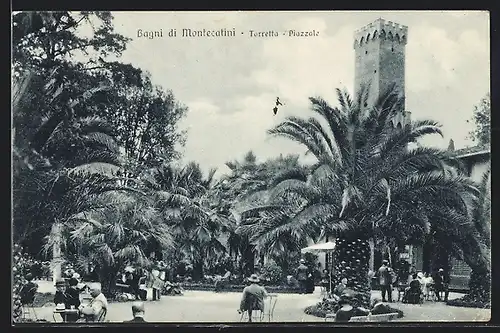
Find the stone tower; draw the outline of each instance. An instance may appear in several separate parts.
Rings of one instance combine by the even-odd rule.
[[[355,50],[355,97],[363,85],[369,88],[368,102],[363,106],[367,108],[372,107],[381,94],[383,94],[393,83],[397,88],[404,99],[405,95],[405,48],[407,41],[408,31],[407,27],[393,22],[382,19],[378,19],[355,32],[354,48]],[[403,127],[410,121],[410,113],[403,109],[400,114],[393,119],[394,126],[398,128]]]

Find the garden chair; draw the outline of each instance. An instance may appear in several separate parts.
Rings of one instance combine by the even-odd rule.
[[[399,283],[397,287],[398,295],[398,300],[396,301],[400,302],[402,298],[403,297],[406,290],[409,286],[409,284],[407,284]]]
[[[268,294],[267,298],[269,299],[267,310],[264,315],[268,317],[268,321],[270,322],[273,320],[274,312],[275,307],[277,302],[278,296],[277,294]],[[266,308],[263,309],[266,311]]]
[[[433,285],[432,283],[427,285],[427,293],[425,296],[425,300],[430,301],[437,301],[437,297],[435,289],[434,284]]]
[[[246,299],[246,306],[245,306],[247,310],[241,313],[240,322],[246,320],[244,319],[248,319],[248,322],[259,321],[263,321],[265,313],[258,307],[258,298],[253,295],[249,294]]]
[[[88,323],[97,322],[105,322],[106,320],[107,310],[106,308],[102,308],[101,312],[97,315],[95,319],[93,319],[93,316],[84,316],[84,322]]]
[[[37,286],[33,286],[27,290],[22,290],[21,293],[21,301],[23,312],[23,319],[29,318],[32,319],[31,316],[31,312],[33,312],[33,314],[36,321],[38,319],[34,307],[34,302],[36,293],[38,288]]]
[[[98,316],[96,320],[96,322],[104,322],[106,321],[107,309],[108,308],[103,308],[101,312]]]

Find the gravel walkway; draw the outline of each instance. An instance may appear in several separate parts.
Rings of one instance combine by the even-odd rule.
[[[237,312],[241,295],[233,292],[217,293],[206,291],[186,291],[184,296],[163,296],[159,302],[147,301],[145,319],[150,322],[239,322],[240,316]],[[447,306],[442,303],[427,302],[422,305],[413,305],[398,303],[392,303],[393,307],[401,309],[405,313],[405,317],[397,321],[489,321],[491,314],[490,310]],[[308,306],[312,305],[319,301],[319,291],[306,295],[292,294],[278,294],[278,299],[274,314],[274,322],[322,322],[323,318],[307,315],[302,311]],[[121,322],[132,318],[131,303],[113,303],[109,305],[107,319],[111,322]],[[52,307],[36,308],[38,318],[43,318],[52,322]],[[41,282],[39,292],[51,292],[51,284]],[[461,294],[451,293],[450,299],[460,297]],[[374,290],[373,297],[380,298],[380,292]]]

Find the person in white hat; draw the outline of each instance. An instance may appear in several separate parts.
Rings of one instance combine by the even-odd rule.
[[[247,279],[251,284],[244,288],[240,305],[238,312],[241,313],[248,310],[248,317],[250,323],[252,320],[252,311],[257,310],[264,311],[264,300],[267,296],[267,292],[264,287],[259,285],[260,280],[257,274],[253,274]]]

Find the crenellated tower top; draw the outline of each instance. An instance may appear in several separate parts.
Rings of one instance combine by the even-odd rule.
[[[384,40],[388,40],[406,45],[407,41],[408,33],[408,27],[397,23],[379,18],[373,22],[355,31],[354,42],[354,48],[357,48],[358,46],[362,46],[368,42],[378,39]]]

